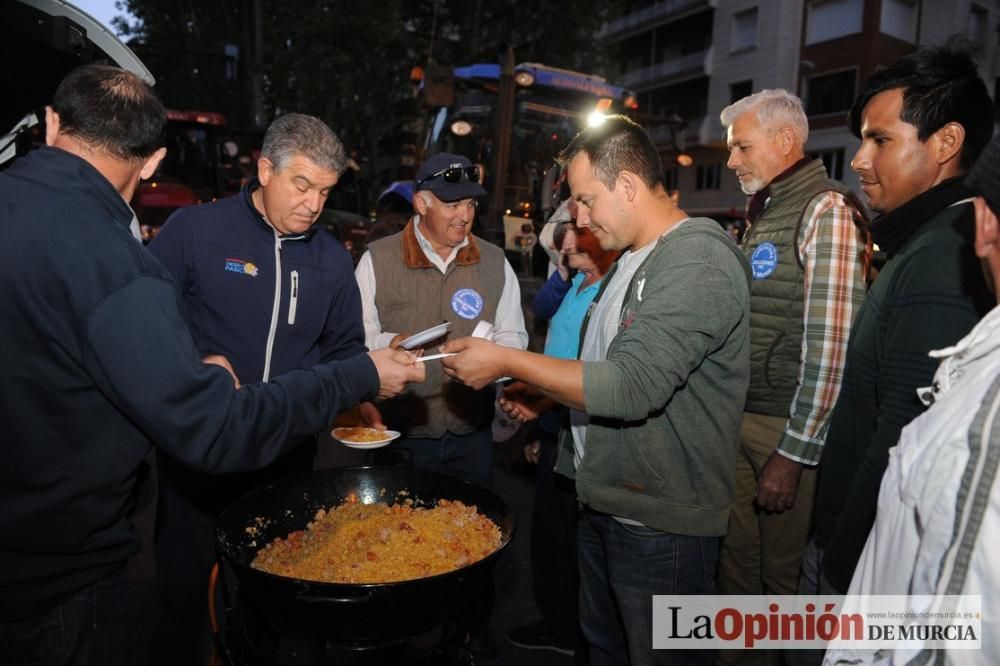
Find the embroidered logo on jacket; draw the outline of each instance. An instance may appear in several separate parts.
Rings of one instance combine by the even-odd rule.
[[[247,275],[254,277],[258,275],[259,271],[258,267],[253,263],[245,260],[230,258],[226,258],[224,269],[227,272],[232,272]]]

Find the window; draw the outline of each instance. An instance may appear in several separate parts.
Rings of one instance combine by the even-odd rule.
[[[239,47],[231,43],[224,44],[225,68],[225,76],[226,80],[235,81],[238,77],[239,53]]]
[[[730,51],[734,52],[755,47],[757,42],[757,20],[758,12],[756,7],[738,12],[734,14],[733,19],[732,36],[731,40]]]
[[[746,80],[730,84],[730,104],[734,103],[752,94],[753,90],[753,80]]]
[[[639,54],[628,59],[625,63],[622,73],[629,73],[643,68],[644,64],[643,57]]]
[[[678,190],[678,167],[674,166],[664,169],[664,187],[667,192],[672,192]]]
[[[696,170],[696,177],[695,190],[716,190],[720,189],[721,179],[721,165],[717,163],[708,165],[697,165]]]
[[[807,81],[806,104],[806,112],[808,116],[812,116],[842,112],[849,110],[855,98],[856,88],[857,70],[855,68],[830,74],[823,74],[811,77]]]
[[[918,6],[916,0],[883,0],[881,8],[880,27],[880,32],[911,43],[916,43]]]
[[[844,148],[839,148],[814,152],[809,154],[812,159],[821,159],[825,166],[829,177],[835,180],[842,180],[843,176],[844,154]]]
[[[864,0],[815,0],[808,5],[807,12],[806,44],[813,44],[849,35],[861,33],[862,27]]]
[[[968,35],[971,41],[976,45],[983,46],[986,44],[988,24],[988,11],[984,8],[972,3],[968,21]]]

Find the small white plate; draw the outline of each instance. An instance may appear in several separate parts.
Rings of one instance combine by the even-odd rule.
[[[349,431],[357,429],[370,430],[375,430],[368,428],[344,428],[335,428],[332,433],[332,436],[347,447],[358,449],[371,449],[380,448],[385,446],[400,436],[400,432],[391,430],[381,431],[376,431],[385,438],[374,441],[355,441],[343,438]]]
[[[411,336],[403,340],[399,346],[405,349],[411,350],[443,336],[448,332],[451,322],[447,321],[435,326],[427,329]]]

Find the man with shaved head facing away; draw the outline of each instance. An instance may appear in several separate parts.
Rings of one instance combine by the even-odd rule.
[[[403,351],[362,353],[236,389],[229,371],[203,361],[182,314],[183,302],[170,272],[140,244],[137,219],[128,204],[141,179],[151,177],[163,155],[164,108],[151,87],[132,73],[108,66],[90,65],[74,69],[60,84],[46,113],[46,146],[32,151],[0,175],[0,408],[4,428],[0,464],[0,663],[90,666],[115,666],[136,663],[129,651],[130,609],[126,561],[140,549],[132,518],[145,459],[154,446],[193,469],[217,472],[247,471],[265,466],[302,438],[331,425],[337,413],[364,399],[397,394],[406,382],[423,380],[423,369]]]

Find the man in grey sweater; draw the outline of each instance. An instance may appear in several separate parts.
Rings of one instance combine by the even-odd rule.
[[[450,341],[441,350],[458,354],[443,360],[446,373],[476,388],[507,374],[526,383],[509,391],[506,407],[515,418],[533,418],[547,399],[571,407],[570,426],[563,431],[557,471],[573,477],[583,510],[577,530],[581,581],[581,626],[595,663],[663,664],[711,662],[711,656],[652,649],[652,595],[701,594],[712,591],[720,538],[725,532],[734,489],[733,473],[740,420],[749,378],[749,268],[742,254],[715,221],[689,217],[674,204],[663,187],[661,160],[648,134],[631,120],[615,115],[598,127],[585,129],[564,152],[572,195],[579,205],[577,224],[591,228],[603,248],[625,251],[605,279],[583,328],[580,360],[566,360],[503,348],[472,338]]]

